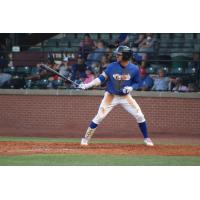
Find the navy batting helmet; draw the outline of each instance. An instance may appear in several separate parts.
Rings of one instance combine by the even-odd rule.
[[[127,46],[120,46],[113,52],[117,55],[118,54],[122,55],[122,59],[126,61],[130,59],[132,56],[132,50]]]

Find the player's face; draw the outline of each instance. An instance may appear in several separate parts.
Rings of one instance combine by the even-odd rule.
[[[122,61],[122,54],[118,53],[120,54],[116,54],[117,63],[118,62]]]

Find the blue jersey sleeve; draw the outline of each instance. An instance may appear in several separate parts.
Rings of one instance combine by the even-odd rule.
[[[98,77],[101,82],[101,84],[105,82],[106,79],[105,78],[102,74],[100,75],[98,76],[100,77]]]
[[[111,66],[112,68],[112,64],[109,64],[105,70],[104,69],[105,74],[109,77]]]
[[[102,74],[104,73],[100,74],[98,77],[100,80],[102,85],[106,80],[106,77]],[[111,65],[110,63],[104,71],[103,71],[107,76],[109,79],[109,73]]]

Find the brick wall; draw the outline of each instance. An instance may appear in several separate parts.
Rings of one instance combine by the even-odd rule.
[[[72,96],[68,95],[64,96],[26,95],[5,95],[0,95],[0,135],[17,136],[38,136],[61,137],[81,137],[84,133],[90,121],[95,115],[102,98],[101,96]],[[161,137],[168,133],[172,135],[181,134],[186,134],[190,135],[195,134],[200,134],[200,99],[178,98],[165,98],[139,97],[134,98],[139,104],[148,122],[149,131],[151,134],[155,134],[159,133]],[[96,133],[96,137],[124,137],[139,136],[137,124],[134,118],[120,107],[116,107],[106,118],[99,127]]]

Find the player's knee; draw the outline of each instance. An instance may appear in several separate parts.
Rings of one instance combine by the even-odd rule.
[[[101,123],[105,117],[103,116],[98,116],[98,123]]]
[[[141,123],[145,121],[145,118],[143,113],[141,112],[139,112],[135,117],[137,121],[137,123]]]
[[[105,116],[99,114],[98,113],[92,121],[97,124],[100,124],[103,120],[105,117]]]

